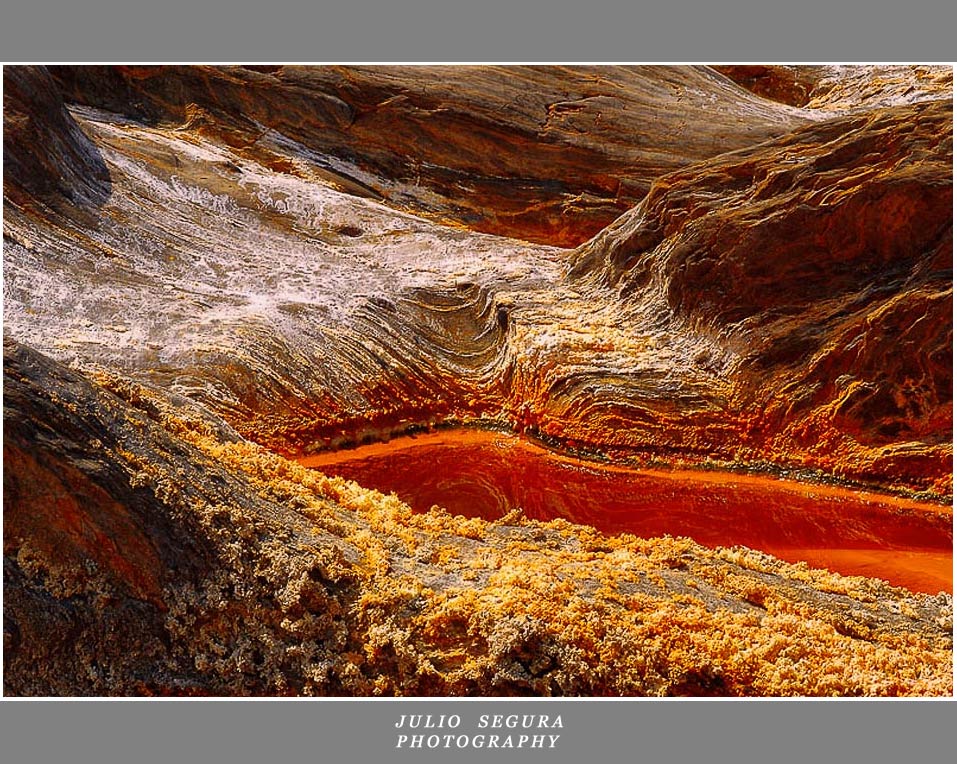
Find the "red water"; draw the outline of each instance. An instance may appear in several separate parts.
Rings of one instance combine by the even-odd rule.
[[[440,432],[300,459],[301,463],[387,493],[393,492],[419,512],[438,505],[460,515],[497,519],[514,507],[522,507],[527,517],[544,520],[563,518],[612,534],[627,532],[644,537],[687,536],[708,547],[741,545],[761,550],[791,562],[803,561],[844,574],[871,576],[920,592],[952,591],[952,508],[840,488],[728,473],[681,471],[652,471],[599,465],[556,454],[516,437],[474,430]]]

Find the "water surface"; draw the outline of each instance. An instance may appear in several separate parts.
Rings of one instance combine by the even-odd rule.
[[[801,561],[848,575],[873,576],[919,592],[952,591],[952,511],[949,507],[835,487],[805,484],[767,477],[714,472],[641,470],[597,464],[556,454],[519,437],[477,430],[448,430],[300,459],[303,465],[352,479],[369,488],[395,494],[417,511],[427,511],[436,504],[463,516],[497,519],[514,507],[521,507],[529,518],[544,520],[563,518],[612,534],[627,532],[644,537],[687,536],[708,547],[742,545],[761,550],[791,562]]]

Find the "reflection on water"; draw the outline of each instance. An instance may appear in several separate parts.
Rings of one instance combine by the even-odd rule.
[[[642,536],[688,536],[706,546],[748,545],[792,562],[801,560],[845,574],[874,576],[917,591],[935,593],[952,587],[952,511],[948,508],[844,489],[798,484],[769,478],[710,472],[665,472],[606,467],[554,454],[516,437],[472,430],[442,432],[302,459],[303,464],[400,497],[419,512],[439,504],[455,514],[495,519],[518,506],[532,519],[564,518],[612,534],[627,532]]]

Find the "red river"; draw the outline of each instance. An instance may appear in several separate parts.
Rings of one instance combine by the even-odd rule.
[[[559,518],[592,526],[606,534],[631,533],[642,537],[687,536],[708,547],[741,545],[764,551],[791,562],[799,561],[844,574],[876,577],[917,592],[952,591],[953,508],[862,491],[726,472],[646,470],[589,462],[555,453],[516,436],[477,430],[445,430],[356,448],[300,458],[300,463],[387,493],[393,492],[418,512],[439,505],[456,514],[493,520],[519,506],[529,518],[544,520]]]

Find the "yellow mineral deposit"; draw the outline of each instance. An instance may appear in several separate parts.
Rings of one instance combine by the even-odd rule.
[[[4,66],[4,692],[8,695],[951,695],[953,691],[952,508],[952,68],[940,66],[746,66],[714,67]]]
[[[354,480],[366,487],[395,494],[416,511],[425,512],[437,505],[460,515],[496,521],[518,507],[527,518],[545,521],[558,518],[593,527],[607,534],[630,533],[641,537],[686,536],[708,547],[748,546],[792,562],[802,561],[848,575],[869,575],[915,591],[933,594],[952,590],[952,511],[940,505],[836,487],[716,471],[638,469],[587,461],[559,454],[516,437],[487,431],[459,430],[443,431],[299,459],[300,464]]]

